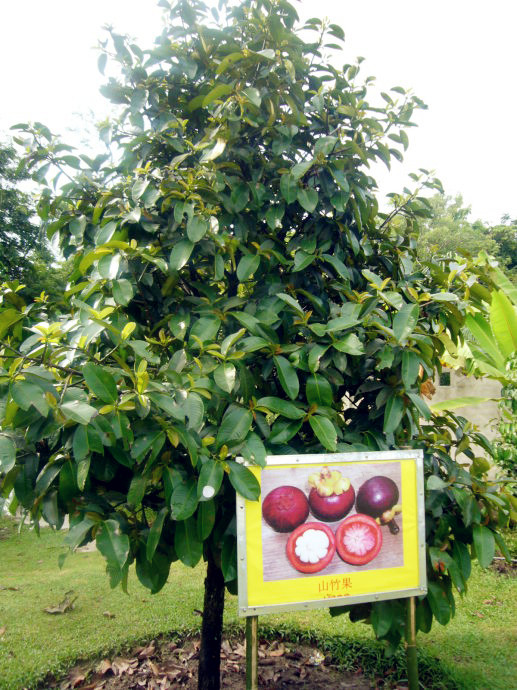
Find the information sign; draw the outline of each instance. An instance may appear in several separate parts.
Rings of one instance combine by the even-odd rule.
[[[262,487],[259,502],[237,497],[238,571],[239,581],[239,615],[254,616],[272,612],[335,606],[426,594],[423,458],[421,450],[378,452],[269,456],[265,468],[249,466]]]

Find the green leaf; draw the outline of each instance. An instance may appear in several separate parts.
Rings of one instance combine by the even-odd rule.
[[[193,243],[200,241],[204,237],[210,226],[208,220],[199,216],[192,216],[187,223],[187,235],[189,240]]]
[[[220,319],[213,317],[201,317],[193,325],[190,332],[190,337],[195,336],[203,342],[212,341],[215,339],[219,330],[221,323]]]
[[[292,273],[304,270],[308,266],[314,262],[316,258],[314,254],[310,254],[302,250],[296,252],[294,259],[294,265],[292,269]]]
[[[102,278],[106,279],[111,280],[116,278],[118,273],[120,264],[121,256],[120,254],[114,254],[112,255],[106,255],[101,258],[98,263],[98,271]]]
[[[336,169],[332,169],[332,173],[334,180],[340,189],[342,191],[346,194],[348,194],[350,190],[350,187],[346,177],[343,171]]]
[[[303,422],[301,421],[290,421],[282,419],[278,419],[272,426],[271,433],[267,439],[268,443],[275,444],[282,444],[287,443],[297,434],[301,427]]]
[[[445,625],[449,622],[451,615],[451,610],[447,595],[438,582],[432,582],[428,582],[428,591],[427,598],[434,616],[440,625]]]
[[[247,437],[241,449],[241,453],[245,460],[251,463],[257,464],[263,468],[266,464],[266,455],[267,455],[265,447],[261,439],[257,434],[252,432]]]
[[[445,292],[441,292],[439,293],[431,294],[429,298],[433,301],[442,302],[458,302],[458,296],[453,293]]]
[[[310,427],[311,426],[314,433],[322,445],[328,450],[332,452],[336,452],[337,442],[337,432],[332,422],[328,418],[317,415],[314,415],[309,418]]]
[[[292,177],[296,180],[298,180],[303,177],[306,173],[312,166],[314,163],[313,159],[306,161],[294,165],[290,173]]]
[[[116,303],[123,306],[127,306],[132,299],[134,295],[133,285],[129,280],[125,279],[114,280],[112,289],[113,293],[113,297]]]
[[[471,573],[471,559],[468,547],[464,543],[454,540],[452,550],[452,555],[465,581],[467,581]]]
[[[179,421],[184,421],[185,417],[185,409],[183,405],[179,405],[171,396],[155,393],[150,393],[149,396],[150,400],[172,417]]]
[[[259,267],[260,263],[260,256],[257,254],[247,254],[242,257],[237,267],[237,276],[240,282],[244,282],[252,277]]]
[[[322,136],[317,139],[314,148],[314,153],[316,154],[321,153],[326,156],[332,152],[335,146],[339,141],[338,137],[332,136]]]
[[[420,416],[427,420],[431,418],[432,414],[430,409],[427,404],[421,396],[416,394],[407,392],[407,395],[411,401],[415,406],[419,412]]]
[[[88,424],[94,416],[98,414],[98,411],[93,407],[84,402],[77,400],[73,400],[62,404],[61,403],[60,409],[65,418],[76,422],[80,424]]]
[[[233,408],[224,416],[217,435],[217,446],[220,447],[224,444],[235,443],[243,441],[247,435],[251,427],[253,420],[253,416],[250,410],[242,408]]]
[[[306,398],[309,404],[315,404],[319,406],[332,406],[333,400],[333,393],[332,388],[328,380],[321,375],[317,374],[314,374],[308,378],[306,384]]]
[[[448,483],[442,480],[439,476],[435,475],[430,475],[427,480],[426,485],[428,491],[435,490],[442,490],[448,487],[449,485]]]
[[[257,400],[257,407],[261,407],[265,408],[269,411],[279,414],[290,419],[302,419],[306,414],[304,410],[298,407],[293,403],[277,397],[267,396]]]
[[[152,525],[147,538],[146,550],[145,552],[148,561],[152,561],[155,552],[160,540],[162,534],[163,524],[169,512],[167,508],[162,508],[156,517]]]
[[[45,398],[43,389],[36,385],[25,381],[17,381],[11,387],[11,394],[16,404],[23,410],[28,410],[31,405],[35,407],[42,416],[46,417],[50,408]]]
[[[299,186],[297,180],[293,175],[289,174],[283,174],[280,179],[280,191],[283,197],[288,204],[293,203],[297,198]]]
[[[236,52],[226,55],[224,58],[219,64],[216,70],[216,74],[220,75],[236,62],[241,60],[244,56],[242,52]]]
[[[72,549],[74,549],[82,543],[93,526],[97,524],[95,521],[90,518],[86,517],[84,519],[70,527],[68,532],[63,541],[65,545]]]
[[[490,324],[498,344],[500,350],[506,359],[517,351],[517,308],[513,306],[507,296],[502,291],[493,291],[490,309]]]
[[[249,87],[241,91],[242,93],[251,103],[257,107],[260,107],[261,102],[261,98],[260,93],[258,89],[254,87]]]
[[[395,432],[400,425],[404,414],[404,404],[403,399],[399,396],[392,394],[388,401],[387,401],[384,413],[384,419],[383,430],[385,434]]]
[[[211,533],[215,525],[216,509],[214,500],[206,501],[199,503],[197,517],[197,536],[200,541],[205,541]]]
[[[91,457],[89,456],[77,462],[77,472],[76,477],[77,485],[80,491],[84,489],[89,472],[91,461]]]
[[[355,333],[350,333],[340,340],[332,342],[332,347],[341,352],[347,353],[347,354],[359,356],[364,354],[364,345]]]
[[[300,188],[297,195],[297,199],[299,203],[308,213],[312,213],[315,209],[317,205],[318,201],[318,193],[315,189],[311,188]]]
[[[97,534],[96,539],[97,548],[106,559],[109,567],[121,571],[126,563],[129,553],[129,539],[127,534],[122,533],[118,522],[114,520],[106,520]]]
[[[228,461],[229,473],[230,482],[237,492],[245,498],[253,501],[258,500],[260,493],[260,486],[258,481],[248,468],[241,464],[234,461]]]
[[[172,249],[169,260],[169,266],[172,271],[179,271],[188,261],[194,248],[194,243],[186,239],[182,239]]]
[[[148,478],[142,475],[135,475],[132,479],[130,485],[127,496],[127,501],[129,505],[135,507],[140,505],[143,499],[148,482]]]
[[[477,405],[492,400],[492,398],[469,396],[454,398],[437,403],[431,404],[431,410],[435,411],[452,410],[472,405]]]
[[[224,470],[222,464],[211,459],[209,459],[204,464],[200,472],[197,484],[197,494],[200,501],[207,501],[217,494],[221,486],[224,474]]]
[[[219,388],[228,393],[231,393],[236,383],[236,369],[233,364],[226,362],[218,366],[214,371],[214,379]]]
[[[226,147],[226,140],[219,138],[216,142],[212,148],[206,149],[200,159],[200,163],[203,163],[211,161],[220,156],[224,151]]]
[[[117,387],[113,376],[107,370],[100,366],[92,363],[86,363],[83,368],[83,374],[86,382],[91,391],[102,401],[108,403],[113,403],[117,401],[118,395]]]
[[[224,537],[223,546],[221,552],[221,568],[225,582],[231,582],[237,578],[237,541],[234,535],[229,534]]]
[[[392,625],[394,619],[392,603],[389,601],[382,601],[380,602],[375,602],[372,607],[371,622],[377,638],[381,638],[387,635]]]
[[[481,512],[477,500],[470,492],[454,487],[451,490],[462,512],[462,517],[465,524],[467,527],[473,523],[478,523],[481,519]]]
[[[207,107],[209,105],[214,101],[230,94],[233,90],[233,85],[224,83],[219,83],[213,87],[207,95],[203,98],[202,105],[203,107]]]
[[[185,414],[188,420],[187,427],[189,429],[197,429],[201,427],[204,417],[204,404],[202,399],[196,392],[189,392],[186,400],[183,406],[184,408]]]
[[[327,333],[338,332],[345,329],[350,328],[360,322],[360,320],[358,317],[358,313],[360,310],[360,305],[354,305],[358,307],[357,308],[354,314],[351,314],[347,316],[343,316],[332,319],[328,322],[325,329]]]
[[[14,467],[16,458],[16,449],[11,439],[1,434],[0,439],[0,475],[6,474]]]
[[[503,556],[508,562],[512,562],[512,557],[507,545],[502,535],[498,532],[494,532],[494,537],[498,548]]]
[[[309,371],[313,372],[317,371],[319,367],[321,358],[325,353],[329,347],[328,345],[321,345],[315,344],[311,349],[309,353],[307,361],[308,361]]]
[[[404,343],[412,332],[418,321],[419,311],[418,305],[409,303],[404,305],[395,315],[393,321],[393,328],[394,336],[400,344]]]
[[[177,522],[175,529],[174,547],[177,555],[183,564],[189,567],[193,567],[197,565],[202,555],[203,549],[203,543],[198,539],[196,522],[192,517],[183,521]]]
[[[404,350],[402,356],[402,380],[406,389],[411,388],[415,382],[418,376],[420,364],[420,358],[415,352],[408,350]]]
[[[174,489],[171,496],[170,501],[171,517],[175,520],[181,521],[191,517],[196,510],[198,504],[197,487],[197,482],[192,478],[178,484]]]
[[[495,541],[493,532],[489,528],[482,525],[476,524],[473,527],[473,540],[478,561],[481,567],[486,568],[492,563],[495,553]]]
[[[472,315],[468,314],[465,320],[465,325],[473,335],[481,347],[489,356],[498,369],[504,370],[505,364],[505,358],[501,353],[493,333],[490,326],[481,314]]]
[[[283,204],[279,206],[271,206],[267,211],[265,215],[266,221],[271,230],[275,231],[282,227],[282,221],[285,211]]]
[[[279,356],[274,356],[274,360],[277,371],[278,378],[282,387],[287,395],[293,400],[298,396],[299,390],[299,380],[295,369],[289,361],[283,357]]]
[[[280,299],[293,308],[299,315],[304,316],[304,312],[297,300],[293,298],[289,295],[285,293],[279,293],[275,296]]]
[[[340,277],[345,280],[349,280],[350,276],[350,273],[348,269],[342,261],[336,257],[328,254],[323,254],[321,259],[323,259],[332,266],[338,275]]]
[[[78,462],[89,456],[91,452],[103,453],[103,446],[102,441],[96,430],[90,426],[79,425],[74,432],[72,448],[73,448],[74,459]]]

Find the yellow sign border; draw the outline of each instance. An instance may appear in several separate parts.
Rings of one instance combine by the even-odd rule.
[[[423,459],[421,451],[388,451],[371,453],[348,453],[295,456],[268,456],[265,471],[280,465],[284,468],[296,468],[302,464],[307,467],[338,464],[359,463],[364,465],[400,461],[404,521],[403,538],[403,566],[349,573],[344,576],[314,574],[315,576],[271,581],[263,581],[262,552],[262,520],[261,501],[248,501],[239,496],[237,506],[239,582],[239,614],[243,616],[302,608],[325,607],[421,594],[426,592],[423,493]],[[255,466],[248,466],[261,484],[262,469]]]

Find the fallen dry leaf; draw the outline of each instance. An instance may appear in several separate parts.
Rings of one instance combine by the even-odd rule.
[[[156,653],[155,645],[155,641],[153,640],[145,647],[138,648],[134,653],[138,655],[138,658],[143,659],[147,659],[155,655]]]
[[[138,659],[127,659],[116,657],[111,664],[113,672],[117,676],[127,673],[128,675],[132,675],[134,670],[138,665]]]
[[[420,384],[420,391],[421,395],[431,400],[436,391],[436,389],[431,379],[428,379]]]
[[[277,647],[276,649],[270,649],[267,654],[271,657],[279,657],[284,655],[286,650],[285,651],[285,647],[281,642]]]
[[[9,591],[18,591],[21,589],[18,587],[12,586],[8,586],[0,585],[0,590]]]
[[[97,668],[97,672],[101,674],[101,675],[105,675],[107,672],[112,670],[112,666],[110,661],[107,659],[103,659],[100,663]]]
[[[110,619],[111,619],[115,618],[115,614],[114,614],[109,611],[104,611],[102,615],[107,618]]]
[[[4,635],[6,631],[6,626],[2,626],[1,628],[0,626],[0,637]]]
[[[71,590],[67,592],[66,591],[64,599],[60,603],[55,606],[51,606],[43,609],[46,613],[54,615],[66,613],[74,609],[74,604],[78,597],[71,598],[74,592],[75,591]]]

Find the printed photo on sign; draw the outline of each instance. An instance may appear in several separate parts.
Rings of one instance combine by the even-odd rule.
[[[404,565],[403,529],[404,513],[400,462],[328,465],[319,466],[273,467],[262,470],[261,489],[262,576],[264,582],[320,576],[337,576],[322,581],[321,596],[346,595],[351,586],[351,579],[343,576],[373,570],[399,568]]]

